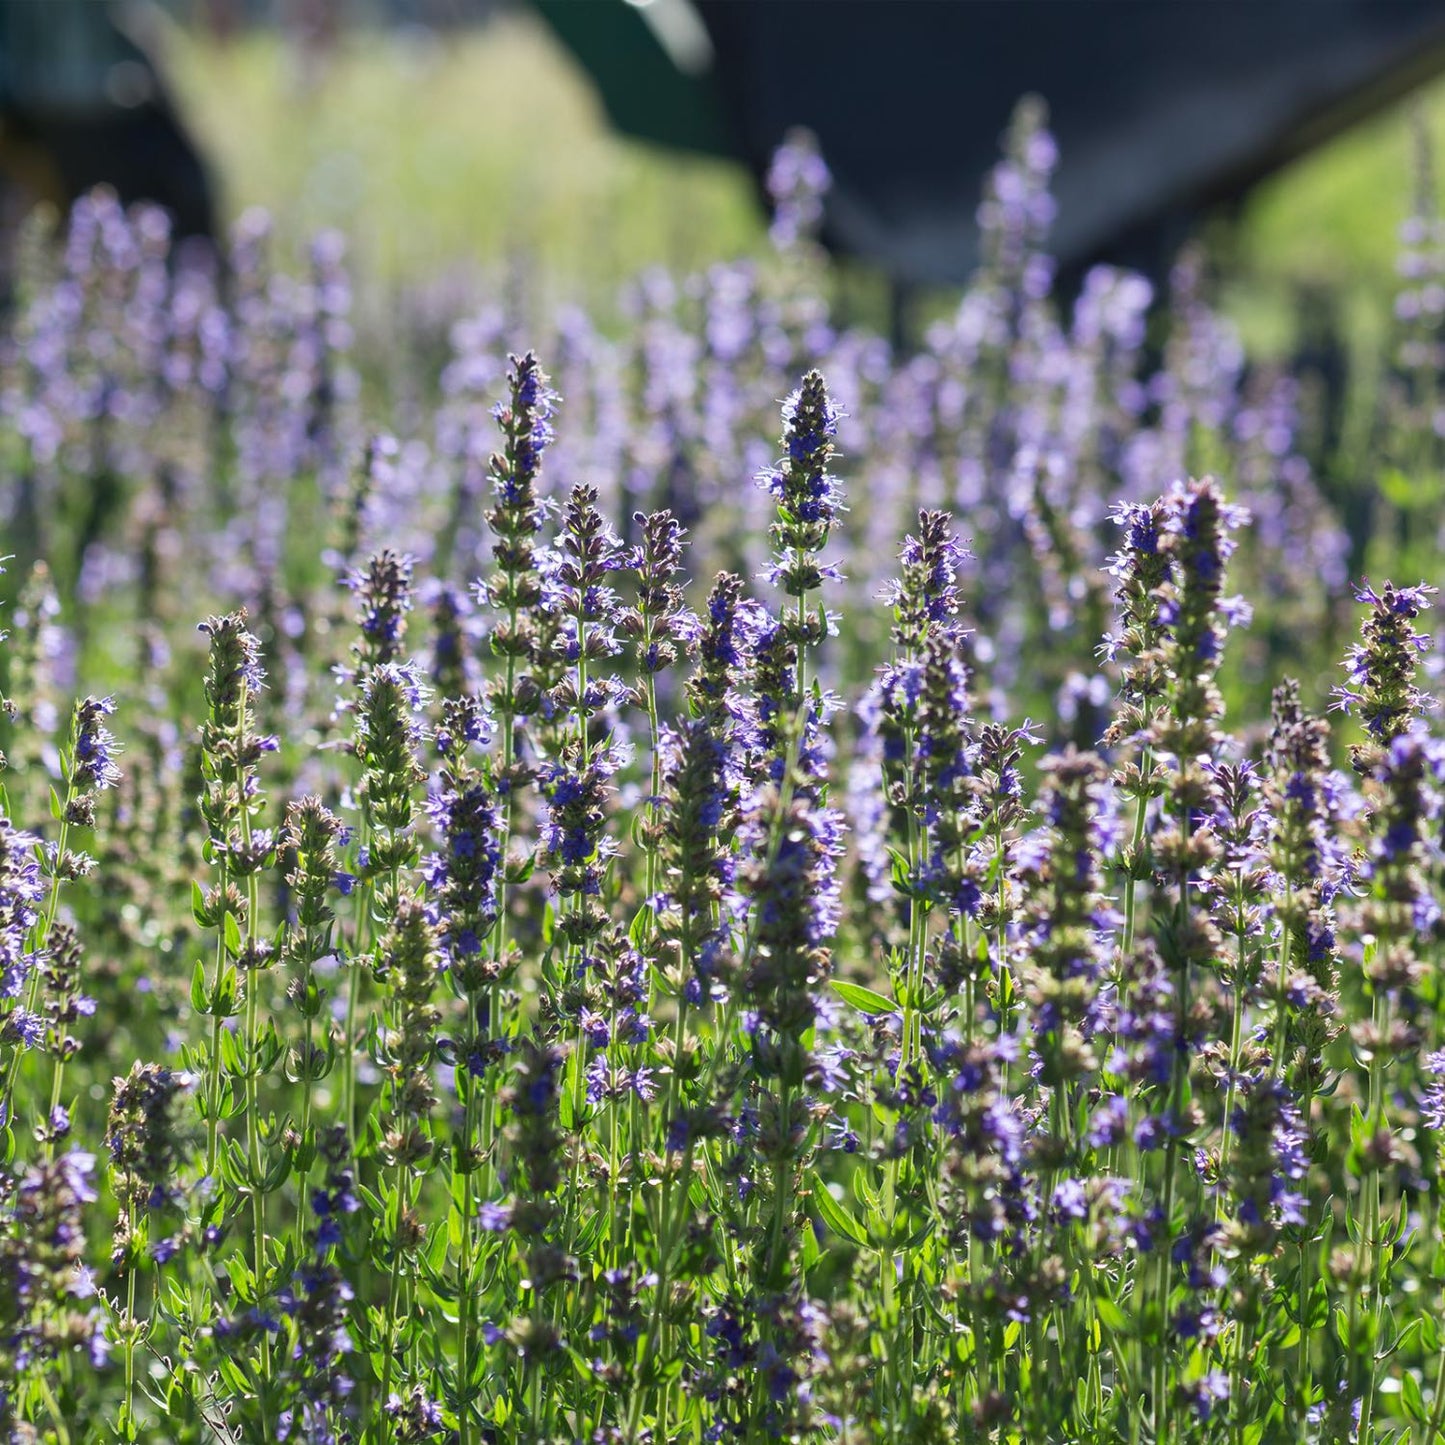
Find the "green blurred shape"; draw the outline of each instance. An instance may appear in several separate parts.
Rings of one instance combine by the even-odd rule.
[[[643,5],[620,0],[533,0],[533,5],[594,82],[610,119],[621,133],[709,155],[734,159],[742,155],[738,142],[728,123],[712,77],[710,44],[688,0],[649,0]]]

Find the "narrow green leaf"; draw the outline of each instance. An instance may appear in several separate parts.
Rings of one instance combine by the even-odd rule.
[[[823,1221],[831,1231],[861,1246],[867,1246],[869,1242],[867,1233],[854,1217],[835,1199],[825,1185],[821,1185],[812,1193]]]
[[[873,1015],[896,1012],[897,1006],[893,1001],[878,993],[862,986],[834,979],[832,987],[846,1003],[864,1014]]]
[[[1429,1419],[1418,1380],[1412,1372],[1406,1371],[1401,1375],[1401,1394],[1403,1407],[1408,1418],[1418,1423],[1424,1423]]]

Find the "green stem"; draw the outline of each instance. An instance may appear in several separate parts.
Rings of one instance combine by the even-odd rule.
[[[57,1445],[70,1445],[71,1438],[66,1426],[64,1415],[43,1371],[37,1371],[35,1377],[56,1434]]]
[[[310,1144],[313,1103],[312,1055],[313,1021],[309,1014],[305,1020],[304,1033],[302,1115],[301,1134],[304,1148]],[[306,1224],[309,1210],[308,1169],[298,1170],[297,1186],[298,1198],[295,1238],[298,1259],[304,1255]],[[302,983],[302,1000],[309,994],[310,967],[309,962]]]
[[[227,902],[227,867],[223,856],[217,870],[218,879],[216,896],[219,913],[213,986],[211,1044],[208,1058],[207,1093],[207,1155],[206,1176],[214,1178],[216,1173],[221,1105],[221,1037],[224,1021],[219,1009],[220,986],[226,970],[225,920],[228,915]]]
[[[258,931],[259,887],[255,870],[247,874],[247,901],[245,934],[246,956],[252,964],[246,986],[245,1045],[244,1067],[245,1073],[247,1157],[253,1220],[253,1264],[258,1302],[266,1295],[265,1228],[265,1196],[260,1144],[258,1052],[260,973],[255,946]],[[238,765],[236,772],[237,799],[243,843],[249,856],[252,839],[252,800],[247,797],[243,773]],[[243,680],[237,716],[236,740],[239,748],[244,739],[248,714],[246,685]],[[262,1377],[269,1380],[271,1347],[269,1331],[261,1331]],[[262,1427],[263,1440],[267,1438],[268,1427],[263,1410]]]
[[[1276,1020],[1272,1070],[1274,1077],[1282,1077],[1285,1067],[1285,1056],[1288,1040],[1288,979],[1292,956],[1294,899],[1293,881],[1287,879],[1284,912],[1284,923],[1276,991]]]
[[[392,1238],[392,1255],[383,1328],[385,1343],[381,1388],[377,1407],[379,1420],[385,1419],[384,1410],[389,1397],[395,1359],[398,1333],[396,1315],[397,1300],[400,1292],[402,1252],[400,1246],[401,1227],[407,1209],[405,1165],[397,1164],[395,1217]],[[393,1433],[388,1426],[380,1425],[377,1438],[386,1439]]]
[[[1431,1411],[1425,1433],[1426,1445],[1431,1445],[1445,1437],[1445,1349],[1441,1349],[1438,1357]]]
[[[1351,1299],[1351,1351],[1361,1370],[1360,1394],[1361,1402],[1357,1438],[1361,1445],[1370,1445],[1377,1372],[1378,1335],[1382,1306],[1381,1168],[1370,1162],[1364,1184],[1364,1212],[1356,1259],[1357,1284]],[[1372,1003],[1375,1042],[1371,1052],[1368,1087],[1368,1120],[1372,1130],[1384,1127],[1384,1061],[1382,1043],[1386,1036],[1388,1020],[1388,1000],[1385,989],[1376,983]],[[1355,1297],[1366,1282],[1370,1291],[1369,1306],[1372,1324],[1367,1348],[1362,1349],[1354,1331]]]
[[[1136,803],[1136,809],[1131,841],[1130,855],[1131,865],[1136,861],[1143,842],[1149,798],[1148,786],[1153,770],[1152,747],[1145,745],[1140,762],[1140,790]],[[1137,880],[1131,871],[1124,884],[1124,925],[1121,943],[1121,955],[1125,960],[1131,955],[1137,920]],[[1150,708],[1146,702],[1142,715],[1142,728],[1146,733],[1150,725]]]
[[[1006,843],[1001,822],[995,821],[994,838],[998,874],[997,885],[997,968],[996,977],[1000,1003],[1003,1003],[1005,992],[1010,990],[1007,924],[1007,872]],[[1013,1012],[1011,1004],[1000,1007],[999,1024],[1000,1035],[1007,1032],[1012,1021]]]
[[[1168,1439],[1169,1403],[1167,1392],[1169,1312],[1173,1239],[1173,1220],[1176,1155],[1188,1066],[1176,1050],[1171,1066],[1168,1127],[1163,1160],[1163,1185],[1161,1233],[1156,1279],[1156,1299],[1159,1335],[1153,1373],[1153,1405],[1155,1437],[1160,1443]],[[1181,1033],[1187,1025],[1190,1005],[1190,980],[1188,962],[1186,958],[1177,972],[1177,1026]],[[1188,919],[1189,901],[1189,876],[1186,870],[1180,877],[1175,923],[1181,933]],[[1178,825],[1183,841],[1187,846],[1191,832],[1189,809],[1180,807]]]
[[[343,1042],[342,1117],[347,1129],[347,1134],[354,1151],[356,1136],[355,1071],[354,1052],[362,966],[361,962],[362,952],[359,948],[357,956],[351,959],[348,982],[348,997]]]
[[[472,1438],[470,1393],[472,1317],[472,1257],[474,1200],[473,1195],[473,1173],[469,1162],[463,1181],[463,1195],[458,1279],[459,1289],[457,1401],[456,1405],[459,1445],[471,1445]],[[467,1123],[464,1137],[469,1143],[471,1136],[471,1095],[469,1091],[466,1113]]]
[[[1307,1210],[1306,1223],[1302,1226],[1298,1246],[1299,1268],[1298,1306],[1299,1310],[1296,1380],[1298,1396],[1299,1428],[1302,1442],[1308,1438],[1308,1389],[1310,1374],[1313,1332],[1310,1319],[1311,1216]],[[1305,1136],[1307,1157],[1312,1157],[1313,1136],[1311,1123],[1313,1088],[1308,1086],[1301,1100],[1300,1114]]]
[[[125,1400],[121,1419],[123,1427],[129,1428],[134,1422],[134,1399],[135,1381],[134,1358],[136,1342],[135,1328],[136,1322],[135,1306],[136,1288],[136,1275],[135,1262],[132,1258],[127,1265],[127,1301],[124,1319],[126,1328],[125,1339]],[[130,1238],[134,1239],[135,1225],[134,1203],[127,1205]]]

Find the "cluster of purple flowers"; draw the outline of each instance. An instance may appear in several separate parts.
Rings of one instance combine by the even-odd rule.
[[[437,404],[419,387],[390,437],[361,429],[347,368],[349,292],[335,238],[320,240],[299,279],[272,271],[264,223],[242,221],[229,278],[170,259],[163,226],[101,198],[78,206],[56,274],[21,291],[14,333],[0,347],[0,429],[19,482],[0,502],[27,551],[51,550],[66,602],[54,612],[33,569],[5,663],[5,784],[0,843],[0,1428],[23,1437],[91,1417],[128,1444],[174,1437],[321,1441],[1007,1439],[1261,1440],[1331,1430],[1370,1445],[1445,1418],[1438,1335],[1441,1084],[1445,764],[1435,732],[1430,585],[1366,587],[1333,723],[1309,711],[1335,662],[1345,544],[1303,452],[1304,385],[1250,365],[1208,300],[1199,256],[1181,257],[1156,328],[1147,282],[1100,268],[1061,309],[1045,247],[1055,150],[1036,104],[1021,107],[982,205],[984,269],[910,356],[834,316],[816,283],[825,165],[797,139],[774,166],[780,265],[639,280],[622,337],[574,310],[541,325],[520,298],[458,324]],[[136,683],[45,720],[113,639],[137,634]],[[206,561],[221,607],[186,651],[178,581]],[[535,353],[505,350],[526,328],[548,338],[567,412]],[[105,1141],[109,1195],[92,1187],[84,1140]],[[1290,658],[1269,719],[1251,701]],[[1269,609],[1255,633],[1228,580]]]

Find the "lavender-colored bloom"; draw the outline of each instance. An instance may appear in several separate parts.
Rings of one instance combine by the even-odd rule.
[[[404,1397],[394,1392],[390,1395],[383,1408],[386,1416],[392,1421],[396,1439],[400,1445],[419,1445],[442,1437],[444,1425],[441,1405],[428,1396],[420,1384],[413,1386]]]
[[[1424,1067],[1430,1079],[1422,1099],[1421,1111],[1423,1120],[1432,1131],[1445,1131],[1445,1048],[1431,1053],[1424,1058]]]
[[[501,819],[495,790],[460,758],[442,769],[438,786],[428,795],[427,810],[442,846],[422,864],[429,902],[443,935],[446,951],[465,991],[472,992],[483,980],[473,976],[483,942],[495,924],[501,863]],[[448,704],[443,723],[450,737],[460,740],[469,726],[456,715],[468,706]]]
[[[115,1194],[126,1209],[160,1207],[176,1198],[178,1169],[184,1153],[173,1116],[177,1099],[192,1083],[190,1076],[163,1066],[137,1062],[124,1079],[116,1080],[105,1137]]]
[[[1123,1140],[1127,1131],[1128,1103],[1126,1096],[1113,1094],[1102,1099],[1093,1111],[1085,1138],[1087,1144],[1094,1149],[1112,1148]]]
[[[791,129],[772,157],[765,183],[774,210],[769,235],[779,250],[787,251],[815,237],[822,221],[824,198],[831,185],[831,174],[812,133],[800,127]]]
[[[29,934],[39,917],[39,911],[45,895],[46,885],[36,852],[37,840],[13,827],[9,820],[0,815],[0,1000],[15,999],[21,995],[35,961],[29,947]],[[18,1022],[10,1025],[19,1034],[25,1033]]]
[[[493,1201],[481,1204],[478,1214],[479,1225],[485,1232],[498,1233],[505,1232],[510,1226],[512,1210],[507,1206]]]
[[[641,529],[642,539],[627,562],[638,575],[637,605],[622,614],[619,626],[634,643],[639,669],[648,677],[666,671],[696,640],[701,629],[697,618],[686,608],[679,579],[684,544],[682,528],[671,512],[663,511],[646,516],[639,512],[633,520]]]
[[[1370,740],[1364,749],[1357,746],[1352,753],[1357,771],[1368,772],[1379,750],[1408,729],[1413,717],[1434,702],[1417,688],[1414,680],[1419,658],[1431,645],[1431,639],[1412,626],[1424,610],[1430,609],[1436,589],[1428,586],[1398,587],[1388,582],[1379,593],[1365,583],[1356,588],[1356,598],[1371,608],[1362,626],[1363,641],[1347,652],[1349,682],[1334,688],[1335,707],[1358,714]]]
[[[619,541],[598,511],[596,488],[584,485],[573,488],[564,509],[562,531],[556,550],[540,558],[544,581],[544,606],[550,615],[549,660],[561,678],[551,690],[550,703],[559,713],[575,715],[579,728],[586,728],[593,717],[621,699],[621,683],[597,666],[621,652],[615,632],[624,620],[620,599],[608,579],[628,561]]]
[[[951,1037],[936,1042],[931,1050],[932,1060],[943,1079],[932,1119],[943,1135],[941,1162],[943,1193],[940,1201],[944,1223],[953,1239],[962,1246],[970,1236],[983,1241],[1002,1241],[1034,1220],[1038,1209],[1023,1184],[1028,1134],[1023,1116],[1004,1091],[1006,1072],[1017,1055],[1016,1040],[1008,1035],[993,1040],[973,1043]]]
[[[757,482],[775,497],[780,515],[772,530],[776,548],[778,580],[790,597],[803,597],[818,586],[824,575],[817,557],[842,509],[840,483],[826,470],[834,453],[840,410],[831,400],[822,374],[814,370],[805,377],[802,386],[788,397],[782,407],[784,459],[776,466],[759,474]],[[793,639],[800,644],[815,639],[802,635]]]
[[[829,945],[837,926],[840,902],[837,862],[842,852],[840,817],[800,793],[787,800],[774,788],[766,789],[742,829],[738,889],[751,908],[755,938],[750,966],[741,982],[742,995],[758,1021],[753,1033],[754,1064],[765,1074],[797,1070],[801,1035],[812,1026],[816,1013],[814,993],[830,969]]]
[[[116,747],[115,740],[102,719],[115,712],[114,699],[89,697],[76,705],[74,724],[74,784],[91,792],[112,788],[120,781],[120,770],[112,760]]]
[[[1208,1422],[1217,1406],[1230,1399],[1230,1378],[1222,1372],[1216,1370],[1207,1372],[1196,1380],[1186,1382],[1181,1387],[1182,1398],[1202,1424]]]
[[[412,583],[414,558],[386,548],[371,557],[364,568],[349,573],[344,580],[346,587],[355,594],[357,623],[361,636],[354,649],[363,673],[376,665],[402,661],[408,615],[414,606],[414,591]]]
[[[409,828],[413,818],[412,791],[424,776],[417,758],[424,733],[423,712],[429,695],[414,664],[384,662],[367,671],[356,715],[355,741],[357,755],[365,771],[363,805],[375,824],[394,833]],[[391,845],[386,845],[386,858],[376,854],[381,844],[373,844],[372,867],[392,867]]]
[[[540,781],[547,808],[542,838],[543,853],[551,869],[558,893],[594,897],[600,893],[603,871],[616,843],[604,830],[612,790],[610,781],[622,761],[614,746],[593,747],[584,763],[579,746],[572,742],[561,759],[546,766]]]
[[[47,1022],[44,1016],[16,1005],[0,1021],[0,1037],[3,1041],[27,1049],[40,1047],[46,1036]]]
[[[0,1341],[0,1394],[0,1425],[13,1425],[15,1401],[8,1391],[8,1382],[21,1382],[32,1369],[46,1369],[62,1351],[72,1347],[89,1354],[92,1369],[104,1366],[107,1350],[105,1310],[87,1306],[88,1300],[74,1289],[86,1246],[84,1208],[96,1201],[92,1156],[71,1149],[29,1167],[11,1188],[0,1212],[0,1318],[6,1322]]]
[[[1076,1092],[1100,1068],[1093,1041],[1103,1025],[1101,982],[1113,945],[1100,926],[1104,918],[1099,822],[1108,770],[1096,755],[1071,752],[1044,759],[1040,809],[1047,820],[1046,844],[1035,859],[1020,862],[1017,877],[1025,901],[1019,935],[1024,993],[1030,1007],[1040,1082],[1065,1094],[1060,1116],[1065,1122],[1065,1138],[1049,1141],[1052,1147],[1072,1148]]]

